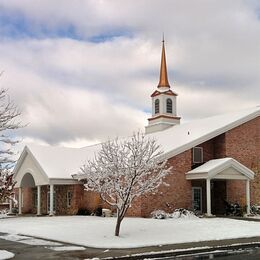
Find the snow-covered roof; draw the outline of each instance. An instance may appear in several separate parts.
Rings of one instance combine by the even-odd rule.
[[[186,178],[189,179],[215,178],[224,179],[253,179],[254,177],[254,172],[234,159],[232,158],[223,158],[219,159],[215,159],[211,160],[196,168],[186,173]]]
[[[164,152],[163,157],[166,158],[170,158],[187,150],[197,145],[215,137],[229,130],[255,118],[260,115],[260,107],[256,107],[249,109],[237,112],[200,119],[174,126],[162,131],[153,133],[146,135],[157,140],[158,144],[160,144]],[[34,145],[30,144],[25,147],[33,155],[35,159],[49,178],[58,178],[62,179],[71,178],[71,174],[77,174],[80,168],[87,160],[92,159],[101,146],[100,144],[79,148],[69,148],[50,146]],[[14,171],[17,172],[22,161],[21,156]]]
[[[38,165],[39,165],[43,172],[47,175],[49,179],[70,179],[72,178],[71,174],[77,174],[80,168],[88,159],[92,159],[94,156],[96,151],[100,148],[100,144],[90,146],[81,148],[71,148],[55,146],[46,146],[33,144],[29,144],[25,146],[25,147],[20,157],[14,170],[14,173],[18,172],[21,164],[26,154],[30,154]]]
[[[162,131],[149,134],[147,135],[156,139],[161,146],[164,152],[163,158],[170,158],[187,150],[219,135],[248,121],[260,116],[260,106],[248,109],[222,115],[218,115],[201,119],[196,120],[174,126]]]

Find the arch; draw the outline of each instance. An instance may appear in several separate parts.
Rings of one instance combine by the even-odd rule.
[[[160,111],[160,107],[159,109],[160,103],[159,99],[156,99],[155,102],[155,114],[158,114]]]
[[[172,109],[173,111],[172,106],[172,100],[169,98],[167,98],[166,103],[166,111],[167,113],[171,113],[172,115]]]
[[[23,177],[21,181],[20,187],[35,187],[36,185],[35,186],[35,181],[33,175],[31,173],[27,172]]]

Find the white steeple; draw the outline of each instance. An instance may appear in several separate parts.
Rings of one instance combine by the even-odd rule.
[[[152,100],[152,117],[148,119],[149,124],[146,127],[146,133],[150,133],[163,130],[167,128],[180,123],[180,117],[177,117],[176,104],[176,100],[177,94],[170,89],[170,85],[168,81],[167,70],[165,50],[164,40],[163,38],[162,45],[161,63],[160,72],[160,78],[159,83],[156,89],[151,96]]]

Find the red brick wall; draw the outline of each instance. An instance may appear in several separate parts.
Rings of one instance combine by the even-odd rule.
[[[213,159],[222,158],[226,157],[226,138],[225,134],[222,134],[218,136],[199,145],[196,145],[203,148],[203,161],[206,162]]]
[[[225,133],[223,134],[222,134],[218,136],[213,139],[214,145],[214,156],[215,160],[217,158],[222,158],[226,157],[226,137]]]
[[[81,198],[80,203],[80,207],[84,209],[88,209],[90,212],[94,212],[98,207],[102,207],[102,204],[104,204],[101,199],[99,194],[98,193],[84,190],[83,195]],[[108,207],[107,205],[106,207]]]
[[[22,212],[25,213],[33,213],[32,205],[33,201],[32,193],[32,189],[28,187],[24,188],[23,187],[22,193],[23,199],[23,203]]]
[[[235,159],[249,168],[255,172],[255,179],[251,183],[251,199],[253,203],[260,203],[260,185],[259,187],[260,180],[259,173],[257,173],[257,167],[259,167],[260,155],[259,149],[260,127],[260,119],[259,117],[226,132],[226,156],[231,157]],[[242,204],[240,205],[245,205],[245,191],[246,187],[245,185],[245,181],[227,181],[227,189],[228,197],[232,202],[237,200]],[[239,196],[239,200],[237,199]]]
[[[191,169],[191,149],[185,152],[174,157],[169,160],[169,164],[174,167],[171,172],[165,179],[165,181],[170,186],[161,186],[157,193],[148,194],[142,197],[141,212],[141,216],[145,217],[149,217],[151,212],[156,209],[160,209],[164,210],[168,212],[172,212],[176,208],[181,208],[179,207],[187,208],[191,208],[191,182],[186,180],[185,173]]]
[[[214,139],[210,140],[199,145],[198,146],[203,148],[203,162],[206,162],[212,159],[214,159]]]

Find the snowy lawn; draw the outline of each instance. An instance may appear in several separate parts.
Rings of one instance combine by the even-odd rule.
[[[59,216],[55,217],[24,217],[0,219],[0,232],[6,232],[12,234],[22,234],[76,244],[84,246],[106,248],[126,248],[179,243],[236,238],[260,236],[260,222],[246,221],[219,218],[201,219],[197,218],[193,219],[166,219],[162,220],[139,218],[125,218],[122,223],[120,237],[114,237],[114,231],[116,218],[107,218],[87,216]]]
[[[4,260],[13,258],[15,255],[11,252],[4,250],[0,250],[0,260]]]

